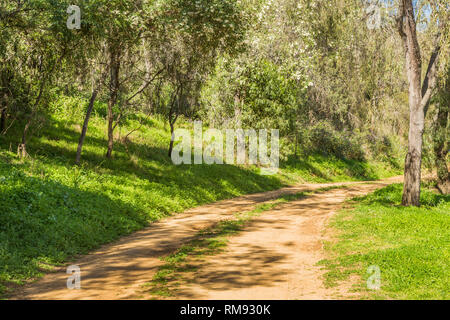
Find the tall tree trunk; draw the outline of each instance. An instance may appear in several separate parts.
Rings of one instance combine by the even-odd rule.
[[[82,130],[79,141],[75,164],[79,165],[81,158],[82,150],[87,131],[88,127],[89,120],[94,106],[94,103],[98,94],[98,92],[99,88],[98,87],[93,90],[89,104],[87,109],[85,118]]]
[[[108,129],[108,147],[106,157],[111,159],[113,150],[114,138],[113,134],[114,130],[114,117],[113,108],[116,104],[118,95],[119,87],[120,58],[120,54],[117,48],[110,48],[110,78],[109,93],[107,121]]]
[[[425,117],[429,104],[433,90],[436,84],[436,67],[440,52],[439,39],[441,35],[437,33],[435,48],[431,56],[424,82],[422,87],[421,79],[422,71],[422,60],[417,36],[414,10],[412,0],[400,0],[397,21],[399,33],[402,39],[405,53],[406,69],[409,85],[410,124],[408,150],[405,161],[404,186],[402,201],[403,206],[420,206],[421,171],[423,140],[423,135],[425,123]]]
[[[409,144],[408,151],[405,162],[404,185],[404,191],[403,193],[402,204],[406,206],[419,206],[420,204],[421,167],[422,161],[423,129],[424,131],[424,113],[417,109],[411,112],[409,136]]]
[[[173,103],[171,109],[169,116],[169,121],[171,137],[168,154],[169,158],[173,157],[172,156],[173,149],[174,145],[174,138],[175,138],[174,134],[175,128],[175,124],[178,118],[178,114],[174,114],[173,107]]]
[[[174,124],[171,123],[170,126],[171,135],[171,139],[168,153],[169,158],[173,157],[172,156],[173,149],[174,145]]]

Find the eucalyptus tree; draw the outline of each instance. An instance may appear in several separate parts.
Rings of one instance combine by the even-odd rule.
[[[173,137],[176,121],[181,114],[187,115],[191,113],[193,105],[197,103],[199,93],[207,74],[213,69],[219,53],[226,52],[232,54],[238,51],[245,35],[246,25],[246,16],[240,1],[234,0],[200,0],[196,1],[184,0],[167,0],[156,2],[154,14],[158,17],[153,31],[156,35],[150,44],[153,56],[159,65],[164,68],[164,72],[166,87],[170,92],[163,106],[159,106],[169,123],[171,129],[172,137],[169,148],[169,156],[171,155],[174,142]]]
[[[114,144],[114,131],[121,119],[123,112],[124,105],[121,95],[121,87],[124,81],[121,77],[121,69],[123,66],[124,60],[140,42],[141,36],[145,25],[142,22],[143,11],[147,1],[115,0],[111,1],[102,0],[98,10],[98,16],[102,30],[107,52],[107,69],[109,74],[108,85],[107,122],[107,129],[108,141],[106,157],[111,158]]]
[[[30,129],[39,114],[47,99],[49,86],[56,77],[61,66],[68,56],[72,46],[76,47],[76,40],[66,27],[66,16],[67,4],[63,1],[44,1],[40,0],[20,1],[10,1],[2,2],[0,13],[3,17],[1,35],[2,39],[6,36],[8,41],[1,46],[1,56],[2,62],[1,71],[4,83],[6,72],[6,83],[2,86],[9,96],[8,101],[14,100],[15,105],[23,104],[21,112],[22,117],[25,121],[21,141],[18,147],[19,156],[27,156],[26,146]]]
[[[420,206],[421,172],[423,141],[423,135],[425,127],[425,119],[437,82],[437,71],[439,67],[439,61],[443,44],[442,41],[448,38],[448,25],[449,13],[447,1],[430,1],[426,3],[431,11],[429,24],[433,23],[437,25],[434,45],[425,75],[422,82],[422,57],[417,28],[417,16],[416,12],[419,12],[421,2],[417,0],[414,4],[412,0],[399,0],[397,16],[397,27],[404,47],[406,66],[406,70],[409,86],[410,121],[408,150],[405,161],[404,188],[402,204],[406,206]]]
[[[116,55],[114,47],[118,47],[122,49],[126,50],[127,46],[121,47],[121,44],[114,45],[115,42],[119,42],[118,35],[121,31],[127,33],[126,29],[131,27],[130,19],[125,18],[122,5],[127,6],[126,14],[130,8],[130,3],[123,3],[116,1],[109,1],[96,0],[88,2],[80,1],[75,3],[80,6],[82,13],[81,27],[78,36],[84,40],[84,56],[79,57],[79,62],[86,62],[78,64],[77,69],[90,74],[91,86],[91,94],[87,108],[79,140],[75,162],[76,164],[80,163],[83,145],[87,132],[90,117],[94,107],[94,104],[100,92],[106,87],[109,95],[108,104],[108,147],[107,156],[111,157],[113,145],[114,118],[113,109],[116,105],[118,92],[120,86],[118,76],[119,70],[112,71],[113,68],[117,68],[116,58],[111,59],[111,54]]]
[[[12,110],[14,107],[14,97],[17,100],[20,90],[18,72],[15,67],[17,64],[18,58],[15,51],[20,42],[16,35],[16,30],[22,30],[28,27],[24,12],[30,9],[31,2],[19,0],[5,0],[0,3],[0,133],[5,134],[7,130],[6,126],[6,122],[8,114],[16,118],[18,113]]]
[[[233,0],[219,1],[177,1],[173,0],[155,1],[117,1],[95,0],[86,4],[80,2],[83,13],[82,31],[93,34],[103,46],[104,51],[97,51],[108,58],[104,66],[105,78],[99,81],[106,84],[108,93],[107,112],[107,130],[108,142],[106,156],[111,158],[114,144],[114,131],[126,115],[133,110],[133,101],[148,88],[153,81],[164,75],[164,82],[173,89],[171,107],[168,111],[173,126],[181,110],[178,106],[187,105],[180,102],[191,100],[202,77],[214,63],[216,54],[220,50],[232,50],[234,44],[243,38],[241,16],[237,2]],[[89,117],[98,90],[93,90],[79,142],[76,163],[80,161],[81,151]]]
[[[153,81],[152,70],[141,72],[140,55],[140,46],[152,21],[149,13],[154,1],[91,0],[74,2],[80,7],[83,14],[79,36],[84,40],[86,64],[90,69],[92,85],[91,94],[87,108],[77,150],[76,163],[80,164],[82,149],[94,103],[99,93],[104,89],[107,93],[107,146],[106,157],[111,158],[114,145],[114,132],[120,123],[134,99]],[[137,79],[141,80],[142,86],[136,85]],[[134,91],[134,87],[139,87]]]
[[[312,141],[311,131],[325,127],[330,129],[329,135],[317,134],[315,137],[332,138],[346,146],[348,141],[353,141],[354,150],[348,156],[361,157],[360,141],[365,134],[377,137],[390,135],[389,126],[395,127],[394,123],[401,121],[405,113],[403,106],[390,113],[388,109],[390,105],[398,105],[394,101],[401,102],[400,96],[403,84],[401,64],[398,60],[400,52],[394,36],[383,28],[371,30],[366,26],[365,8],[361,0],[286,0],[272,1],[255,1],[252,8],[251,25],[246,37],[246,51],[236,57],[221,56],[220,63],[212,75],[202,93],[202,115],[216,125],[229,125],[274,126],[279,128],[286,147],[281,150],[286,154],[292,151],[297,154],[300,144],[304,151],[319,152],[325,149],[321,141]],[[291,151],[288,145],[295,147]]]
[[[442,3],[434,2],[435,6],[430,7],[430,2],[425,1],[418,4],[418,16],[416,19],[421,26],[419,34],[419,38],[421,45],[422,55],[431,55],[434,51],[437,43],[436,38],[436,34],[440,34],[440,47],[439,62],[436,66],[436,88],[430,101],[430,106],[425,108],[425,121],[424,144],[426,160],[432,160],[437,174],[437,187],[441,193],[446,194],[450,193],[450,175],[448,167],[449,135],[450,131],[449,124],[450,94],[450,27],[448,23],[450,17],[444,15],[450,11],[450,3]],[[433,9],[433,14],[429,15],[430,9]],[[438,23],[439,20],[445,22],[446,18],[447,23]],[[427,161],[426,165],[432,164]],[[432,154],[428,151],[433,151]]]

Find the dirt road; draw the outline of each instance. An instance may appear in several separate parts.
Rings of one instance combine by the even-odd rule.
[[[212,226],[219,221],[232,217],[234,213],[252,210],[257,204],[278,198],[283,195],[316,190],[324,187],[336,185],[349,185],[344,189],[335,189],[311,195],[303,199],[285,203],[257,217],[241,232],[231,237],[225,251],[198,263],[196,272],[191,275],[191,281],[182,283],[174,299],[334,299],[339,294],[347,296],[347,292],[326,289],[322,283],[323,271],[315,264],[325,257],[322,246],[324,228],[328,220],[341,206],[346,199],[365,194],[392,183],[399,182],[401,178],[394,178],[379,182],[363,183],[309,184],[286,188],[276,191],[245,196],[196,208],[158,222],[143,230],[99,249],[95,252],[69,264],[79,266],[81,270],[81,290],[67,290],[67,280],[66,267],[46,276],[37,282],[20,289],[12,299],[100,299],[104,300],[117,299],[148,299],[152,297],[141,287],[150,281],[163,263],[160,258],[174,252],[184,244],[192,240],[198,231]]]

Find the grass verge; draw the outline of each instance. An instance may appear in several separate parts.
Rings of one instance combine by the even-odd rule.
[[[325,244],[330,258],[319,263],[327,268],[326,281],[327,286],[335,286],[342,282],[349,281],[350,275],[356,275],[359,280],[352,289],[364,299],[450,299],[450,197],[440,195],[425,187],[422,193],[422,208],[400,206],[403,186],[398,184],[384,188],[364,197],[354,199],[351,207],[344,210],[333,218],[330,227],[337,232],[336,240]],[[367,282],[374,272],[368,272],[370,266],[377,266],[381,272],[381,288],[377,290],[368,290]]]

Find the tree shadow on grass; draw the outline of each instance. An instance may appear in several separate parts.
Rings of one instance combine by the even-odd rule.
[[[321,167],[333,170],[340,170],[342,175],[346,175],[355,179],[360,180],[372,181],[377,180],[380,178],[370,166],[368,161],[360,161],[343,159],[332,157],[326,157],[319,155],[312,155],[304,158],[300,158],[292,156],[286,161],[282,163],[282,167],[306,171],[312,175],[324,181],[332,181],[333,177],[310,163],[315,163]]]
[[[81,254],[85,254],[103,244],[140,229],[148,224],[148,215],[141,207],[113,199],[99,192],[91,192],[67,186],[47,178],[31,177],[14,167],[7,169],[0,167],[0,174],[2,181],[0,188],[0,206],[2,210],[0,217],[0,282],[7,286],[41,275],[41,264],[55,265],[63,262],[69,258]]]
[[[353,199],[353,200],[357,202],[361,202],[365,205],[381,205],[386,207],[390,207],[395,206],[401,208],[409,208],[401,206],[403,188],[403,184],[393,184],[378,190],[371,194]],[[430,190],[425,187],[427,186],[422,186],[421,199],[421,206],[426,207],[434,207],[438,206],[443,203],[448,203],[450,200],[450,195],[445,195],[439,194]]]
[[[176,196],[188,201],[194,201],[195,206],[213,201],[221,200],[240,195],[277,189],[284,186],[276,176],[262,176],[253,171],[230,165],[184,165],[176,166],[171,163],[163,163],[155,161],[138,160],[134,162],[127,158],[121,157],[106,161],[102,156],[95,153],[85,152],[83,170],[94,171],[101,181],[102,176],[112,182],[102,186],[118,192],[126,185],[145,192],[157,189],[165,193],[164,197]],[[39,158],[41,162],[50,166],[55,166],[55,159],[49,154],[70,154],[71,151],[59,146],[45,145],[46,154]],[[58,166],[69,171],[77,169],[65,158],[61,158]],[[159,153],[166,151],[157,147],[142,146],[150,153]],[[117,181],[115,187],[113,181]]]
[[[64,261],[71,256],[86,253],[102,244],[140,229],[151,221],[191,207],[244,194],[276,189],[283,186],[276,177],[261,176],[252,171],[234,166],[223,165],[199,166],[174,166],[168,158],[165,149],[131,142],[130,150],[141,155],[137,162],[132,162],[121,144],[116,143],[116,158],[108,161],[94,149],[105,145],[105,141],[94,137],[88,138],[82,168],[72,166],[76,151],[71,148],[77,144],[77,131],[67,128],[62,128],[58,137],[43,142],[37,135],[30,142],[31,159],[20,163],[12,153],[0,152],[0,202],[2,209],[0,220],[0,282],[9,284],[36,276],[41,262],[52,264]],[[137,194],[134,198],[126,193]]]
[[[167,155],[167,149],[144,144],[144,143],[128,142],[128,152],[122,143],[116,142],[115,146],[114,159],[107,159],[98,151],[103,149],[107,142],[103,139],[92,137],[87,137],[82,160],[82,166],[101,175],[107,175],[118,178],[124,177],[131,179],[137,178],[152,183],[144,188],[154,188],[158,185],[165,189],[170,189],[188,200],[194,200],[196,204],[203,204],[210,201],[220,200],[243,194],[253,193],[280,188],[284,185],[274,176],[262,176],[253,171],[230,165],[187,165],[175,166]],[[68,170],[73,170],[73,160],[76,155],[76,147],[78,140],[78,134],[75,130],[62,126],[58,131],[57,143],[52,143],[51,139],[43,141],[36,136],[30,143],[29,152],[34,156],[38,155],[39,161],[50,166],[64,167]]]

